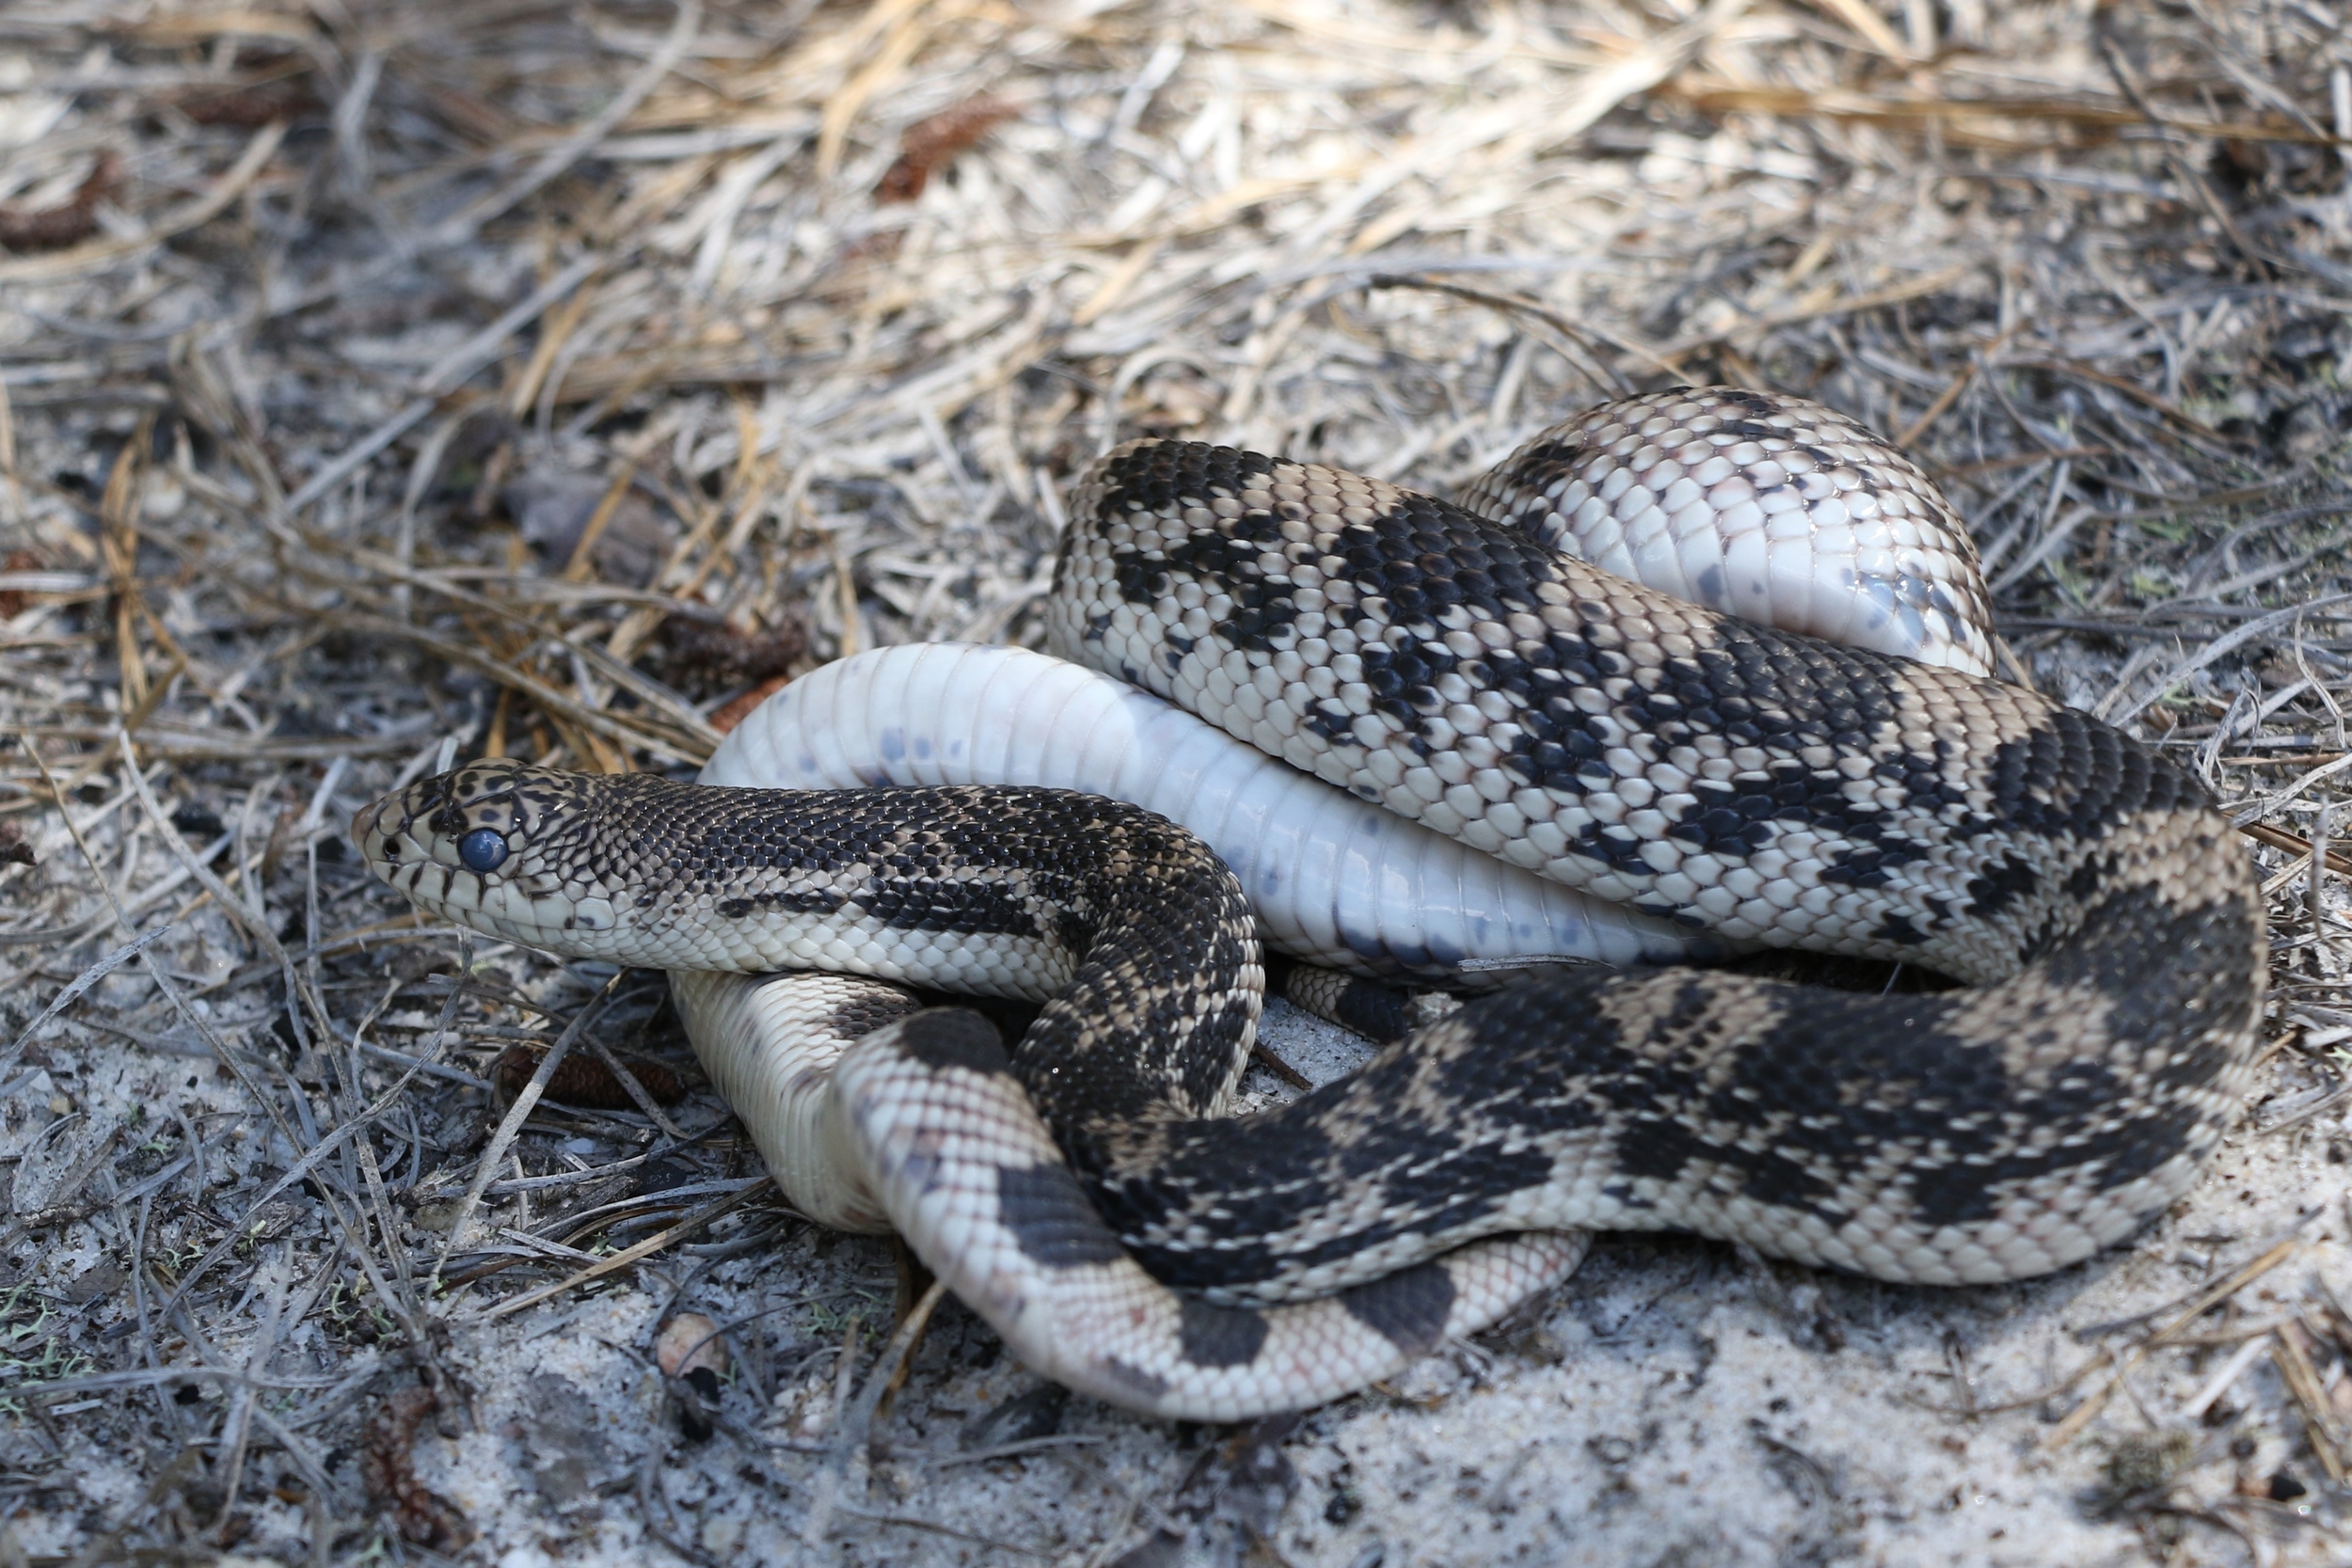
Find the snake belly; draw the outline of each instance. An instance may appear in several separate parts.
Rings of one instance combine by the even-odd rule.
[[[2247,857],[2185,776],[2114,729],[1982,677],[1766,629],[1559,556],[1511,525],[1355,475],[1217,448],[1153,440],[1113,451],[1082,485],[1049,614],[1057,649],[1159,693],[1333,784],[1543,876],[1736,941],[1914,961],[1971,984],[1938,995],[1859,996],[1713,972],[1545,977],[1477,1002],[1382,1053],[1362,1073],[1254,1118],[1216,1120],[1151,1096],[1072,1108],[1027,1043],[1009,1061],[975,1015],[928,1011],[885,1025],[845,1053],[829,1083],[846,1142],[914,1248],[1038,1370],[1136,1409],[1220,1418],[1311,1403],[1360,1383],[1565,1272],[1583,1228],[1685,1228],[1894,1280],[1959,1283],[2043,1273],[2119,1240],[2179,1194],[2236,1112],[2249,1070],[2264,974],[2261,913]],[[666,829],[687,806],[646,815],[648,782],[474,768],[361,814],[369,861],[424,905],[527,942],[672,967],[759,969],[771,960],[751,926],[783,919],[802,946],[845,945],[869,974],[874,944],[814,936],[810,919],[873,911],[797,844],[829,843],[844,798],[702,792],[726,828],[723,856]],[[1174,1069],[1139,1017],[1201,1016],[1131,955],[1122,979],[1163,1011],[1073,1017],[1081,1062]],[[1568,440],[1505,464],[1483,503],[1515,520],[1583,506]],[[1064,853],[988,867],[925,847],[897,870],[1030,893],[1058,873]],[[1035,794],[939,795],[996,821]],[[479,871],[458,847],[488,831],[516,864]],[[661,902],[683,880],[709,917],[690,932]],[[1852,465],[1797,453],[1833,482]],[[898,790],[878,824],[917,809]],[[775,896],[727,894],[764,878]],[[1736,574],[1698,588],[1736,596]]]
[[[1372,978],[1454,983],[1560,959],[1627,965],[1720,957],[1724,944],[1706,933],[1590,897],[1461,845],[1311,777],[1161,699],[1086,667],[1019,647],[930,643],[880,647],[822,666],[772,695],[730,732],[698,777],[706,786],[811,789],[959,784],[1045,785],[1121,799],[1176,821],[1201,837],[1240,878],[1266,944],[1293,958]]]

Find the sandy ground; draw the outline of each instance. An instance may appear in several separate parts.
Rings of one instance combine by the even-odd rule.
[[[1969,1291],[1911,1290],[1817,1274],[1681,1239],[1604,1238],[1569,1285],[1505,1329],[1422,1361],[1390,1386],[1270,1427],[1236,1433],[1147,1421],[1079,1398],[1061,1407],[952,1302],[934,1317],[895,1404],[850,1452],[833,1441],[845,1389],[839,1352],[888,1328],[896,1276],[888,1243],[748,1217],[621,1283],[486,1322],[494,1298],[462,1293],[447,1304],[443,1362],[467,1393],[454,1437],[418,1433],[415,1470],[480,1532],[466,1555],[505,1564],[645,1562],[680,1544],[724,1562],[1232,1561],[1397,1565],[1539,1561],[1713,1564],[1858,1561],[2008,1564],[2345,1560],[2342,1522],[2269,1354],[2235,1355],[2322,1288],[2352,1295],[2344,1205],[2348,1145],[2333,1110],[2276,1133],[2241,1132],[2189,1199],[2129,1248],[2040,1282]],[[23,1117],[0,1154],[18,1154],[18,1184],[70,1166],[87,1136],[159,1098],[234,1108],[205,1070],[168,1084],[134,1053],[97,1046],[64,1083],[43,1071],[13,1091],[36,1106],[73,1090],[72,1117]],[[723,1323],[734,1364],[717,1402],[718,1434],[691,1442],[646,1351],[660,1319],[677,1303]],[[85,1496],[127,1508],[142,1491],[135,1461],[79,1436],[66,1408],[50,1413]],[[1278,1006],[1268,1041],[1318,1080],[1361,1056],[1353,1037]],[[2190,1324],[2177,1346],[2106,1360],[2250,1261],[2274,1265]],[[15,1283],[71,1302],[105,1253],[71,1243],[43,1250]],[[262,1497],[246,1551],[300,1551],[310,1527],[303,1508]],[[33,1510],[9,1524],[17,1549],[37,1558],[71,1547],[75,1517]],[[313,1379],[287,1420],[350,1396],[365,1368]],[[265,1242],[252,1290],[279,1301],[296,1281]],[[268,1142],[230,1133],[215,1180]],[[2282,1068],[2271,1094],[2289,1107],[2312,1086]],[[2195,1418],[2179,1411],[2233,1365],[2236,1373]],[[22,1423],[8,1439],[22,1464],[42,1440]]]
[[[26,0],[0,8],[0,1568],[110,1562],[1609,1564],[2352,1563],[2352,1273],[2347,1273],[2347,931],[2340,793],[2351,689],[2352,32],[2319,0],[2154,7],[1932,0],[615,0],[595,5]],[[1050,1396],[951,1302],[880,1399],[903,1283],[887,1244],[824,1234],[779,1209],[723,1105],[546,1102],[506,1129],[503,1053],[563,1036],[686,1067],[646,975],[589,1014],[610,974],[417,927],[342,844],[352,810],[446,754],[689,772],[763,684],[865,646],[938,638],[1033,642],[1069,483],[1097,451],[1144,432],[1241,443],[1448,492],[1569,408],[1683,379],[1813,395],[1898,438],[1950,492],[1982,549],[2015,674],[2164,746],[2256,832],[2276,950],[2274,1045],[2248,1120],[2180,1208],[2119,1251],[2040,1282],[1955,1292],[1881,1288],[1677,1239],[1604,1238],[1569,1284],[1518,1323],[1293,1423],[1191,1431]],[[706,1396],[657,1370],[656,1335],[679,1312],[720,1324],[729,1365]],[[1353,1048],[1278,1009],[1272,1046],[1322,1075]]]

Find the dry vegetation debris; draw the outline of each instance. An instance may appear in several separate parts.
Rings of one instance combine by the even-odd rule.
[[[1577,1555],[1587,1560],[2324,1561],[2340,1549],[2352,1404],[2344,1174],[2352,1035],[2341,826],[2352,647],[2344,469],[2352,406],[2352,38],[2334,0],[1994,5],[1985,0],[1259,0],[535,3],[22,0],[0,17],[0,1562],[725,1560],[1412,1562]],[[1243,443],[1447,489],[1571,405],[1683,380],[1814,395],[1900,439],[1948,486],[1979,537],[2020,677],[2161,742],[2258,838],[2276,919],[2278,1041],[2262,1102],[2195,1199],[2128,1251],[2042,1285],[1934,1295],[1818,1278],[1668,1241],[1605,1243],[1578,1282],[1522,1323],[1296,1424],[1203,1440],[1039,1392],[952,1304],[916,1339],[886,1250],[820,1235],[780,1208],[664,1020],[658,984],[422,928],[354,863],[342,833],[355,805],[455,755],[515,753],[588,768],[690,768],[751,696],[823,657],[904,639],[1031,640],[1071,476],[1109,441],[1146,431]],[[675,1380],[655,1364],[656,1334],[693,1311],[734,1353]]]

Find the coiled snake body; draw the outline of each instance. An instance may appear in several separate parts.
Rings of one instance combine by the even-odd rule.
[[[1456,507],[1358,476],[1227,449],[1143,440],[1109,453],[1080,485],[1048,618],[1057,650],[1168,698],[1306,773],[1541,877],[1724,942],[1908,960],[1968,984],[1938,994],[1857,995],[1722,971],[1555,973],[1505,989],[1389,1047],[1361,1072],[1256,1117],[1219,1119],[1256,1024],[1261,959],[1242,885],[1198,839],[1146,811],[1069,792],[997,786],[819,793],[723,790],[476,763],[369,807],[354,830],[373,866],[421,904],[488,931],[564,952],[695,972],[810,967],[1046,1001],[1009,1058],[977,1014],[890,1003],[853,981],[823,981],[797,1006],[865,1036],[833,1065],[762,1066],[724,1042],[771,1002],[740,983],[679,976],[698,1048],[778,1167],[818,1149],[864,1175],[823,1218],[889,1224],[1038,1370],[1137,1410],[1222,1419],[1327,1400],[1499,1313],[1572,1269],[1589,1228],[1683,1228],[1892,1280],[1946,1283],[2024,1277],[2090,1256],[2169,1204],[2234,1117],[2249,1074],[2264,974],[2263,920],[2248,858],[2184,775],[2111,727],[1984,675],[1968,591],[1897,557],[1796,618],[1810,629],[1877,640],[1947,623],[1950,669],[1738,619],[1772,596],[1774,527],[1818,537],[1826,515],[1879,540],[1942,505],[1906,463],[1823,409],[1744,393],[1677,391],[1594,412],[1526,447]],[[1584,520],[1642,569],[1719,552],[1678,584],[1708,609],[1557,553],[1544,538]],[[1722,545],[1687,544],[1709,516]]]

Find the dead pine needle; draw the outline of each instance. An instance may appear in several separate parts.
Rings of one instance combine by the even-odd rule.
[[[2352,553],[2345,550],[2352,54],[2328,5],[2020,6],[1833,0],[1509,7],[1312,0],[1072,5],[235,6],[58,0],[0,11],[0,1561],[299,1560],[596,1547],[749,1560],[774,1529],[850,1560],[1180,1553],[1342,1563],[1430,1541],[1617,1563],[1723,1553],[1706,1519],[1735,1516],[1756,1559],[1968,1560],[2047,1537],[2099,1561],[2142,1554],[2170,1516],[2078,1506],[2104,1481],[2101,1420],[2259,1437],[2259,1469],[2330,1494],[2344,1464],[2348,1323],[2312,1306],[2345,1244],[2296,1207],[2352,1141],[2352,868],[2343,823],[2352,705]],[[347,824],[381,793],[480,756],[689,777],[765,694],[833,658],[886,644],[972,640],[1036,646],[1079,472],[1135,436],[1220,442],[1346,468],[1444,498],[1578,408],[1684,382],[1810,396],[1899,441],[1951,497],[1992,575],[2002,675],[2125,727],[2205,784],[2244,833],[2272,919],[2271,1030],[2242,1126],[2168,1215],[2060,1275],[1959,1296],[1772,1266],[1769,1301],[1692,1244],[1605,1244],[1549,1306],[1313,1415],[1248,1475],[1184,1485],[1190,1456],[1226,1442],[1041,1394],[983,1323],[914,1280],[901,1320],[883,1243],[821,1232],[780,1205],[739,1123],[692,1071],[661,984],[425,925],[357,861]],[[675,1312],[737,1326],[707,1446],[677,1453],[638,1429],[636,1345]],[[1272,1008],[1252,1108],[1347,1066],[1346,1049]],[[2217,1463],[2170,1493],[2292,1556],[2266,1498],[2228,1492]]]

